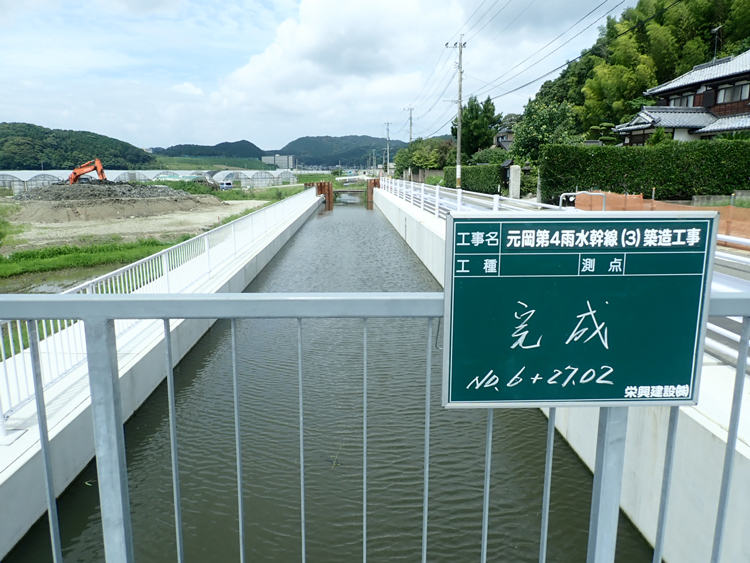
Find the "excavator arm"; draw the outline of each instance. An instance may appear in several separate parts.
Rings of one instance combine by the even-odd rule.
[[[74,169],[69,178],[69,182],[71,185],[77,183],[80,177],[89,172],[96,170],[100,180],[106,180],[106,176],[101,161],[97,158],[94,160],[86,163]]]

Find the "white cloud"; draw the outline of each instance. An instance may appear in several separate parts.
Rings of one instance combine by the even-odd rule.
[[[203,96],[203,91],[201,88],[197,87],[189,82],[183,82],[185,83],[175,85],[170,88],[170,90],[176,92],[189,95],[198,96]]]
[[[385,134],[385,121],[393,122],[391,135],[402,139],[408,136],[407,112],[402,109],[416,101],[414,134],[449,133],[447,123],[455,111],[456,81],[449,82],[457,53],[444,47],[446,41],[456,42],[458,29],[480,4],[479,0],[382,0],[378,5],[346,0],[120,0],[108,8],[108,0],[96,0],[100,8],[96,22],[81,24],[90,8],[71,1],[31,0],[22,16],[0,36],[0,72],[16,80],[0,89],[0,121],[27,121],[50,127],[88,128],[144,146],[165,146],[181,143],[214,143],[245,138],[267,149],[275,149],[302,135]],[[480,90],[489,81],[502,82],[537,61],[620,0],[610,0],[592,16],[546,50],[514,70],[509,70],[602,2],[590,0],[574,4],[566,0],[514,0],[490,21],[507,0],[496,3],[486,2],[463,30],[466,35],[464,98]],[[515,88],[574,57],[594,42],[597,25],[524,73],[489,91],[494,96]],[[542,83],[495,100],[497,111],[518,113]],[[0,16],[17,4],[0,0]],[[615,16],[636,0],[628,0],[614,12]],[[438,61],[433,77],[426,81]]]

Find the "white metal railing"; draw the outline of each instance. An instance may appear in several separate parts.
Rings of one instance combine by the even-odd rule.
[[[209,279],[233,257],[250,249],[267,233],[291,214],[308,204],[316,197],[313,189],[308,190],[259,210],[134,263],[65,291],[66,294],[171,294],[192,292]],[[25,324],[18,321],[0,320],[0,361],[0,438],[4,433],[4,418],[34,398],[30,352]],[[38,322],[43,384],[47,387],[84,363],[86,359],[84,330],[81,322],[76,319],[57,319]],[[115,327],[118,337],[144,320],[116,320]]]
[[[114,320],[148,318],[162,325],[169,406],[170,450],[178,562],[184,558],[173,367],[170,319],[181,318],[209,319],[222,318],[231,320],[232,366],[237,499],[238,506],[240,562],[245,560],[242,448],[239,402],[236,319],[253,318],[297,319],[297,386],[298,396],[300,505],[302,562],[306,560],[305,468],[302,321],[311,318],[361,318],[363,345],[362,384],[363,440],[362,561],[367,561],[367,501],[368,319],[425,318],[425,426],[422,519],[422,563],[426,563],[429,490],[432,350],[436,344],[433,340],[433,320],[443,317],[444,297],[443,293],[364,293],[344,294],[327,293],[321,294],[214,294],[102,296],[97,300],[85,295],[8,295],[5,305],[9,318],[26,320],[30,337],[40,436],[51,541],[55,561],[63,561],[53,481],[55,469],[51,461],[37,329],[40,319],[78,317],[84,320],[89,373],[100,506],[106,562],[111,563],[132,563],[134,545],[121,413]],[[703,531],[712,544],[711,563],[720,563],[724,539],[743,396],[745,361],[739,361],[737,368],[714,528]],[[684,470],[673,464],[680,406],[671,406],[665,448],[653,562],[661,563],[673,472]],[[746,358],[750,339],[750,293],[712,292],[709,308],[710,316],[738,316],[743,319],[740,343],[741,358]],[[542,522],[548,521],[549,497],[552,473],[556,407],[549,409]],[[482,519],[482,535],[487,538],[490,487],[493,408],[488,410]],[[591,511],[590,534],[602,527],[607,528],[603,561],[615,561],[617,519]],[[487,541],[482,542],[481,560],[487,561]],[[541,543],[546,547],[547,527],[542,524]],[[546,561],[546,548],[541,547],[538,561]],[[598,438],[597,457],[604,441]],[[594,561],[590,542],[588,560]],[[531,552],[522,555],[531,561]]]
[[[514,211],[528,211],[544,209],[551,209],[558,210],[558,207],[537,202],[533,200],[517,199],[502,196],[498,194],[487,194],[424,184],[415,182],[382,177],[380,188],[440,218],[445,218],[450,211],[482,211],[497,210]],[[563,208],[568,211],[574,208]]]

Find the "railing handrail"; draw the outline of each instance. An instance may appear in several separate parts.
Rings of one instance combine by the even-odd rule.
[[[16,294],[3,296],[4,316],[13,319],[35,320],[80,318],[111,319],[170,319],[279,318],[364,318],[442,317],[444,309],[443,292],[400,293],[396,292],[374,293],[253,293],[219,294]]]
[[[17,294],[3,295],[3,313],[7,319],[39,320],[76,318],[135,319],[192,318],[213,319],[250,318],[382,318],[407,317],[442,317],[444,309],[444,292],[421,292],[413,293],[379,292],[375,293],[261,293],[239,294]],[[712,290],[709,303],[709,316],[750,316],[750,292],[732,292]]]

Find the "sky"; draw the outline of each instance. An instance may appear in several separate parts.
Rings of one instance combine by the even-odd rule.
[[[25,122],[52,128],[94,131],[144,148],[188,143],[212,145],[224,141],[249,140],[265,150],[279,149],[299,136],[360,135],[409,140],[409,110],[413,106],[413,137],[449,134],[458,95],[456,42],[464,34],[462,98],[492,96],[498,113],[519,113],[545,80],[517,89],[568,61],[593,44],[607,15],[618,16],[637,0],[381,0],[377,3],[349,0],[0,0],[0,122]]]

